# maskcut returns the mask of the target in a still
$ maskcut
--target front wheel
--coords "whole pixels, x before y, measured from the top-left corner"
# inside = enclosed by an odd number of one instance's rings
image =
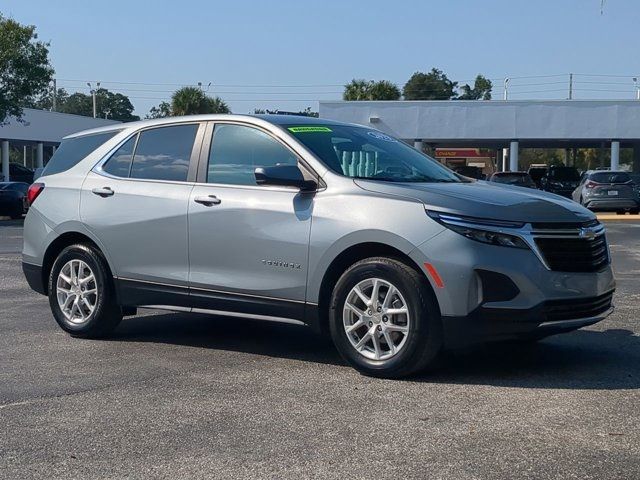
[[[100,253],[92,247],[82,244],[65,247],[56,259],[49,275],[48,290],[50,307],[59,326],[73,336],[85,338],[98,338],[106,335],[116,328],[122,318],[122,311],[116,302],[112,279],[104,259]]]
[[[432,365],[442,349],[442,330],[440,313],[436,299],[425,277],[409,266],[393,258],[376,257],[363,260],[351,266],[339,279],[332,294],[329,315],[331,335],[339,352],[347,362],[364,374],[388,378],[397,378],[416,373]]]

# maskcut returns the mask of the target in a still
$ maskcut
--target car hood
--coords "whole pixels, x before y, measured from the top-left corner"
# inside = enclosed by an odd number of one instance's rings
[[[569,222],[588,221],[595,218],[594,214],[577,203],[569,199],[545,192],[500,184],[493,182],[478,181],[459,183],[395,183],[358,179],[353,181],[362,189],[376,193],[411,198],[422,202],[429,209],[454,214],[481,218],[522,222]]]

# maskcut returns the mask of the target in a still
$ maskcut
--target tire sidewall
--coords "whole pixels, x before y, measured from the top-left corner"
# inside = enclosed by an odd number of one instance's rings
[[[74,245],[64,249],[56,259],[50,272],[48,284],[49,300],[50,306],[56,321],[63,330],[73,335],[83,335],[96,329],[101,322],[111,296],[111,290],[108,286],[109,279],[100,258],[91,248],[84,245]],[[65,264],[71,260],[80,260],[86,263],[92,271],[96,280],[97,298],[97,302],[94,310],[87,321],[81,324],[75,324],[69,321],[63,313],[58,304],[56,286],[59,273]]]
[[[432,349],[434,358],[440,350],[441,336],[439,330],[440,314],[437,304],[427,286],[408,275],[395,261],[386,259],[368,259],[354,265],[343,274],[337,283],[332,295],[329,312],[330,331],[337,348],[346,361],[364,373],[387,374],[393,376],[395,372],[410,370],[413,363],[423,356],[425,349]],[[351,289],[360,282],[372,278],[379,278],[390,282],[399,289],[407,304],[410,315],[409,335],[401,351],[388,360],[376,360],[363,357],[351,344],[343,327],[343,310],[346,299]]]

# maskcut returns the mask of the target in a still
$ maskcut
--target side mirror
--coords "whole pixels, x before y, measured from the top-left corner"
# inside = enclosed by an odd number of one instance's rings
[[[257,185],[268,185],[281,186],[296,187],[303,191],[313,191],[317,189],[317,183],[312,180],[306,180],[297,165],[278,165],[266,167],[257,167],[254,171]]]

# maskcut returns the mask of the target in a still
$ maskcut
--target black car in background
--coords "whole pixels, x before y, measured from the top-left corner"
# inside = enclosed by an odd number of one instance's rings
[[[542,187],[540,183],[542,178],[546,175],[548,170],[548,166],[543,164],[534,164],[529,167],[527,172],[530,176],[538,188]]]
[[[640,173],[630,173],[629,175],[633,184],[633,186],[632,187],[635,193],[639,200],[640,200]]]
[[[12,182],[23,182],[28,184],[32,184],[34,180],[34,171],[28,168],[16,163],[9,163],[9,180]],[[0,171],[0,183],[5,181],[4,177]]]
[[[489,181],[504,184],[523,187],[532,188],[537,188],[535,183],[527,172],[496,172],[490,177]]]
[[[482,173],[482,168],[474,166],[456,166],[453,170],[460,175],[470,178],[481,180],[483,180],[487,177]]]
[[[22,215],[27,213],[28,208],[27,195],[29,184],[24,182],[0,182],[0,216],[8,216],[14,219],[18,219],[22,217]]]
[[[578,171],[575,167],[565,166],[550,166],[546,174],[540,179],[540,188],[545,191],[563,196],[568,198],[572,198],[572,194],[580,182],[580,175]]]

